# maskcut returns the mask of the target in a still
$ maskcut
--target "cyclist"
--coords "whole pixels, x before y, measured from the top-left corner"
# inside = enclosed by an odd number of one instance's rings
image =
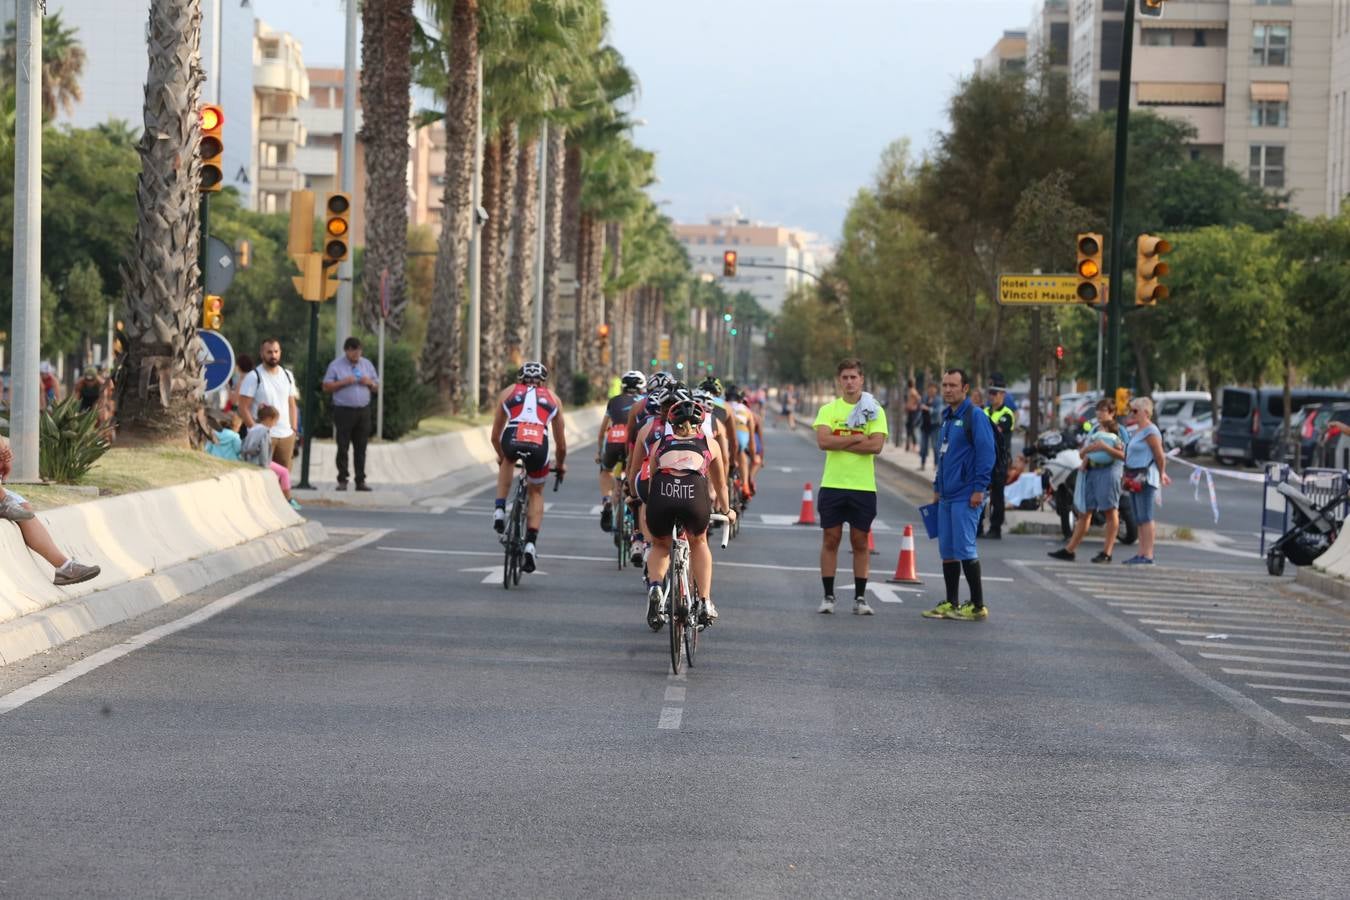
[[[752,442],[754,414],[744,402],[744,396],[735,385],[727,385],[726,398],[737,447],[733,451],[736,455],[736,464],[744,478],[745,498],[746,503],[753,496],[754,492],[752,464],[755,459]]]
[[[641,565],[649,546],[645,538],[645,514],[643,508],[646,496],[637,492],[639,474],[633,466],[634,448],[646,424],[660,413],[660,408],[675,380],[668,372],[661,371],[653,374],[647,380],[646,392],[630,410],[627,429],[628,461],[626,469],[629,474],[630,495],[634,497],[637,506],[636,515],[638,526],[630,543],[630,560],[634,566]]]
[[[723,461],[730,459],[730,437],[727,428],[714,416],[715,399],[709,391],[701,386],[692,392],[693,399],[701,404],[706,413],[702,427],[705,433],[711,438],[716,441],[721,450]],[[724,478],[723,489],[724,496],[730,497],[729,466],[723,465],[723,472]]]
[[[706,537],[713,508],[730,515],[729,499],[722,487],[726,480],[720,446],[701,429],[706,413],[686,390],[672,391],[675,400],[667,407],[665,419],[655,429],[657,436],[650,447],[639,441],[636,460],[638,465],[650,470],[649,500],[647,504],[648,524],[654,545],[648,559],[648,625],[659,629],[666,600],[662,586],[668,567],[676,522],[683,524],[690,547],[691,567],[697,591],[705,598],[705,624],[710,624],[719,617],[711,596],[712,558]]]
[[[543,487],[550,473],[548,427],[551,422],[556,448],[554,468],[559,475],[565,474],[566,443],[564,418],[561,403],[546,385],[547,369],[541,362],[529,361],[521,366],[516,384],[503,391],[499,397],[491,432],[499,466],[493,525],[498,534],[505,531],[505,501],[511,486],[517,458],[521,460],[526,470],[528,483],[528,501],[526,513],[526,539],[522,569],[527,573],[535,571],[537,560],[537,541],[544,513]]]
[[[601,527],[604,532],[612,531],[613,515],[612,500],[615,489],[614,468],[626,459],[628,447],[628,424],[630,411],[637,403],[646,387],[647,380],[644,374],[638,371],[629,371],[620,377],[621,391],[609,401],[600,425],[596,461],[600,468],[600,487],[602,495]]]

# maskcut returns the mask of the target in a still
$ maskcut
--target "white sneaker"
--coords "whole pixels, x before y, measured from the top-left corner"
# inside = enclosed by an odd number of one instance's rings
[[[823,614],[831,614],[834,612],[835,604],[835,600],[833,596],[826,596],[822,601],[818,609],[818,613]]]
[[[531,573],[536,570],[537,556],[537,551],[535,546],[532,542],[528,542],[524,545],[523,552],[523,556],[522,569],[524,573]]]
[[[630,549],[630,561],[633,566],[638,566],[643,565],[645,558],[644,550],[645,542],[635,539],[631,542]]]
[[[703,614],[706,624],[711,624],[718,619],[719,614],[711,598],[707,598],[704,602],[703,609]]]
[[[869,606],[863,597],[855,598],[855,602],[853,608],[853,614],[858,615],[869,616],[874,615],[874,610]]]
[[[504,533],[505,528],[506,512],[504,508],[499,507],[494,509],[493,520],[493,528],[499,534]]]

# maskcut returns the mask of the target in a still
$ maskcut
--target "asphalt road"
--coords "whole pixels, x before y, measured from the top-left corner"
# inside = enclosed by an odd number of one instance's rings
[[[0,897],[275,897],[1284,896],[1345,897],[1350,871],[1350,620],[1233,556],[1163,544],[1154,571],[1050,563],[1051,539],[1025,535],[986,546],[990,621],[970,624],[920,619],[941,592],[933,543],[919,539],[920,592],[874,593],[875,617],[818,616],[817,530],[792,526],[804,482],[817,483],[822,459],[803,437],[772,433],[769,467],[741,538],[720,558],[714,592],[724,619],[705,635],[697,665],[683,680],[670,676],[666,638],[646,629],[638,577],[609,563],[611,545],[590,511],[598,492],[580,460],[550,509],[541,543],[542,571],[509,593],[490,580],[502,559],[489,525],[490,494],[461,494],[444,514],[318,511],[336,533],[315,566],[286,581],[287,564],[273,567],[1,672]],[[888,490],[880,496],[879,575],[894,569],[900,525],[918,522],[913,506]],[[173,619],[188,613],[202,620],[169,634]],[[153,626],[164,636],[149,644],[134,636]]]

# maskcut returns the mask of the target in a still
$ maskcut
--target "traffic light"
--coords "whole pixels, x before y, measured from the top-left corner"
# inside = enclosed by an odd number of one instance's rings
[[[1163,17],[1163,10],[1164,0],[1139,0],[1138,9],[1139,15],[1146,17],[1159,18]]]
[[[201,162],[199,181],[199,192],[206,193],[219,192],[223,185],[223,141],[222,137],[223,115],[221,108],[214,105],[204,105],[200,111],[201,133],[198,151]]]
[[[323,257],[325,266],[331,266],[347,258],[350,244],[350,213],[351,205],[350,196],[343,192],[328,194],[325,203],[325,229],[323,239]]]
[[[1065,357],[1065,349],[1063,345],[1056,345],[1055,350],[1055,357],[1057,361],[1062,361]]]
[[[1101,295],[1102,259],[1102,236],[1097,233],[1082,233],[1077,236],[1076,246],[1077,254],[1076,274],[1078,281],[1075,294],[1082,303],[1092,304],[1099,302]]]
[[[206,294],[203,299],[201,330],[219,331],[223,324],[223,297],[216,295]]]
[[[1159,279],[1168,275],[1170,269],[1167,263],[1161,261],[1160,257],[1171,251],[1172,245],[1164,239],[1146,234],[1140,234],[1137,240],[1137,256],[1135,286],[1135,306],[1155,306],[1158,300],[1166,300],[1170,292],[1165,284],[1160,283]]]
[[[726,308],[724,311],[723,318],[724,322],[730,323],[733,318],[733,314],[730,308]]]
[[[723,271],[724,277],[732,278],[737,276],[737,251],[729,250],[724,252],[723,260],[724,264]]]

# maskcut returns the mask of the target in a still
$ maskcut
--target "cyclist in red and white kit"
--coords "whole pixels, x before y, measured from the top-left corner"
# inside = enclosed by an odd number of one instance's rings
[[[527,362],[522,365],[517,382],[499,396],[491,434],[499,465],[493,527],[499,534],[505,531],[505,500],[510,490],[517,458],[522,461],[527,472],[528,492],[523,570],[527,573],[535,571],[537,560],[536,545],[544,514],[543,487],[550,473],[548,428],[551,424],[556,448],[553,470],[560,475],[565,474],[566,440],[562,404],[546,385],[547,369],[541,362]]]

